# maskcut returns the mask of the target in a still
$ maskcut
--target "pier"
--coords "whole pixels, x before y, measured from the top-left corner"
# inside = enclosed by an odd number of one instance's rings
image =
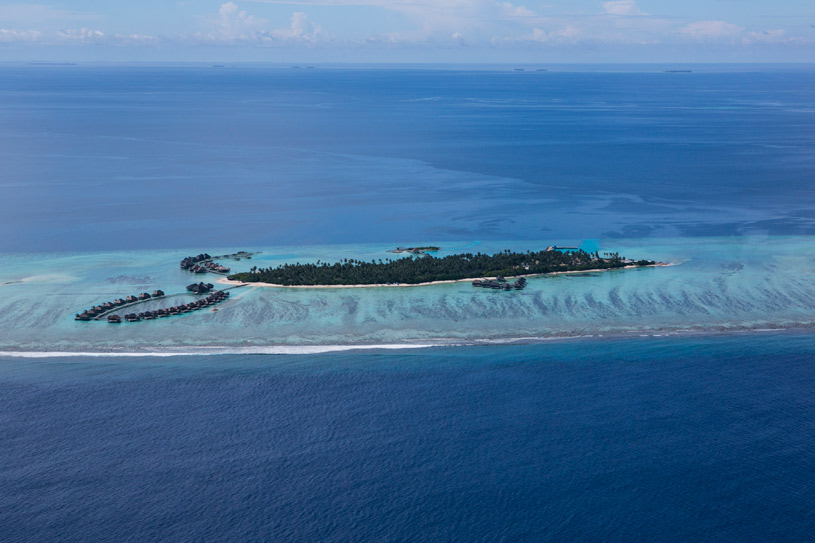
[[[131,313],[124,315],[124,319],[128,322],[138,322],[142,320],[150,320],[188,313],[202,309],[219,303],[229,298],[230,294],[227,290],[218,290],[206,297],[189,303],[156,310],[137,313]],[[112,323],[120,323],[122,318],[118,315],[110,315],[107,320]]]
[[[217,304],[227,299],[230,295],[229,290],[243,286],[238,285],[211,292],[214,287],[212,283],[199,282],[186,286],[187,293],[181,293],[166,295],[163,290],[157,289],[152,294],[145,292],[105,302],[75,314],[75,321],[99,321],[106,318],[109,323],[118,324],[123,322],[122,316],[118,314],[120,310],[160,299],[181,296],[210,294],[206,297],[194,301],[156,310],[129,313],[124,315],[124,321],[133,322],[158,318],[187,313]],[[196,273],[213,273],[225,276],[230,270],[222,265],[213,262],[213,258],[231,258],[237,260],[243,258],[250,259],[253,254],[245,251],[240,251],[234,254],[212,257],[206,253],[202,253],[196,256],[183,258],[180,264],[181,268]]]
[[[204,298],[183,304],[149,311],[129,313],[124,315],[124,320],[128,322],[134,322],[187,313],[217,304],[229,298],[231,289],[239,288],[243,285],[237,285],[213,292]],[[123,309],[159,299],[166,299],[181,296],[188,296],[188,294],[182,293],[166,295],[161,290],[161,295],[150,295],[146,298],[142,299],[130,296],[127,298],[136,298],[134,302],[118,304],[115,302],[108,302],[84,311],[74,317],[76,321],[100,321],[106,318],[109,323],[122,323],[122,316],[117,313]]]
[[[75,315],[75,320],[82,321],[100,320],[105,316],[117,310],[164,297],[165,295],[162,290],[156,290],[151,294],[144,292],[136,296],[131,295],[123,299],[119,298],[111,302],[110,301],[93,307]]]

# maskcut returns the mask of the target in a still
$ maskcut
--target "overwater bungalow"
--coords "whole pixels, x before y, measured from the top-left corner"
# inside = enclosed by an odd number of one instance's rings
[[[203,253],[196,256],[190,257],[186,257],[180,261],[180,267],[183,269],[188,269],[197,264],[201,262],[209,261],[212,258],[209,254]]]
[[[202,294],[210,291],[214,286],[213,284],[200,282],[197,284],[193,283],[186,287],[187,291],[194,292],[192,293]]]
[[[213,272],[225,274],[230,272],[231,270],[230,268],[219,264],[213,263],[211,264],[213,264],[210,268]]]
[[[201,282],[196,284],[191,284],[186,288],[191,292],[201,294],[210,293],[205,297],[175,306],[149,311],[127,313],[123,315],[106,315],[109,323],[136,322],[192,312],[226,300],[230,295],[229,291],[221,290],[212,291],[214,284]],[[129,296],[124,299],[119,298],[112,302],[107,302],[75,314],[75,321],[90,321],[102,316],[120,306],[162,297],[166,294],[162,290],[157,290],[151,295],[145,291],[137,296]]]

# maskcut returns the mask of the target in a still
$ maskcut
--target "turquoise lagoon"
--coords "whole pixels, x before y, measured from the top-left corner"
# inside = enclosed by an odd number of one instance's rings
[[[103,301],[160,288],[177,299],[151,303],[155,309],[191,296],[183,294],[185,285],[201,279],[178,268],[179,259],[203,251],[221,255],[239,250],[262,251],[252,259],[226,263],[235,271],[287,262],[332,261],[343,258],[376,259],[389,257],[394,245],[374,244],[285,247],[208,247],[180,250],[1,255],[0,287],[0,351],[30,355],[49,353],[296,353],[364,347],[408,347],[609,336],[643,336],[733,332],[812,326],[815,321],[815,258],[811,236],[756,236],[612,240],[608,242],[589,242],[585,247],[667,262],[667,267],[533,277],[524,291],[498,292],[474,289],[467,283],[406,287],[288,289],[245,287],[233,290],[231,299],[212,310],[152,321],[114,325],[103,322],[76,322],[73,314]],[[437,243],[444,253],[538,249],[552,241],[482,242]],[[216,282],[217,277],[208,275],[206,281]]]

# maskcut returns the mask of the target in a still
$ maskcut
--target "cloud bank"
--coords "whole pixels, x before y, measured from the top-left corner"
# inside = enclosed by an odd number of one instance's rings
[[[179,46],[310,49],[321,48],[372,49],[384,46],[392,50],[400,47],[507,50],[519,47],[544,51],[565,48],[616,46],[641,47],[728,47],[733,49],[762,47],[815,49],[815,31],[803,34],[779,27],[754,28],[720,19],[688,19],[642,9],[636,0],[597,1],[594,10],[572,12],[563,4],[543,4],[539,1],[474,0],[245,0],[240,4],[229,0],[210,13],[190,13],[190,20],[197,20],[198,31],[157,34],[146,32],[109,32],[104,28],[105,17],[96,13],[67,11],[39,5],[22,4],[0,7],[0,47],[15,44],[22,46],[77,46],[81,45],[173,48]],[[401,22],[397,30],[361,24],[352,34],[327,14],[351,8],[375,10],[379,13],[391,13]],[[279,18],[280,11],[289,10],[288,20]]]

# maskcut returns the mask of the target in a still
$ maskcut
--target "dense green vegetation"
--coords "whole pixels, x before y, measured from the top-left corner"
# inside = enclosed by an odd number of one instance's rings
[[[413,284],[444,280],[454,280],[470,278],[503,276],[510,277],[518,275],[597,269],[621,268],[629,264],[641,266],[654,264],[652,261],[642,260],[635,262],[628,261],[616,253],[601,259],[598,253],[548,251],[516,253],[507,250],[493,255],[466,253],[437,258],[428,255],[366,262],[348,258],[333,264],[318,261],[312,264],[286,264],[273,268],[259,269],[255,267],[248,272],[231,275],[230,279],[248,282],[264,282],[289,286],[300,285],[357,285],[394,283]]]

